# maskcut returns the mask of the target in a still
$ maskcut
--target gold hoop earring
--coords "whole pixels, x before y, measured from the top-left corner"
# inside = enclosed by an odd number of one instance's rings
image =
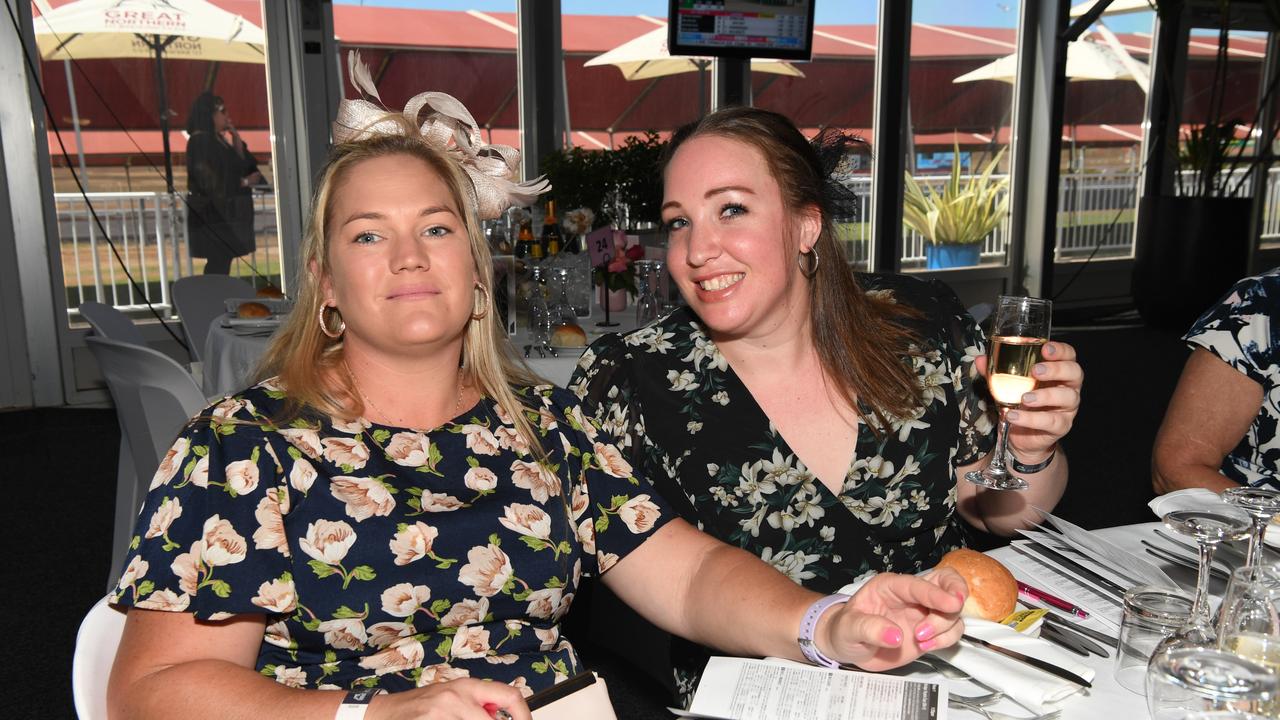
[[[483,295],[483,299],[481,303],[481,308],[478,312],[474,310],[474,297],[473,300],[473,312],[471,316],[471,320],[480,320],[487,316],[490,307],[491,299],[489,291],[486,286],[478,281],[475,281],[475,289],[480,291]]]
[[[797,257],[797,261],[798,265],[805,277],[811,279],[815,276],[819,266],[820,260],[816,245],[807,252],[800,252]],[[811,256],[811,261],[807,268],[805,260],[806,256]]]
[[[346,327],[345,321],[339,313],[339,325],[336,331],[331,331],[326,324],[326,310],[332,309],[336,312],[337,308],[326,304],[322,302],[320,306],[317,318],[319,328],[324,335],[332,339],[337,339],[341,337],[345,331]]]

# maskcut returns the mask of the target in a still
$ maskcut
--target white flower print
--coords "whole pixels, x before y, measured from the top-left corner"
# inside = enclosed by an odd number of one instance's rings
[[[632,466],[622,455],[615,445],[596,442],[593,446],[595,455],[600,468],[607,474],[613,477],[625,479],[633,476],[634,470]]]
[[[291,613],[297,609],[295,586],[291,579],[278,579],[260,584],[257,595],[250,599],[252,603],[272,613]]]
[[[651,501],[649,494],[640,494],[630,499],[619,508],[618,513],[619,517],[632,533],[640,534],[647,532],[653,528],[656,521],[660,515],[660,511],[657,505]]]
[[[417,680],[417,687],[424,687],[435,683],[446,682],[456,679],[470,677],[469,671],[462,668],[455,668],[445,663],[425,667]]]
[[[686,425],[686,429],[689,434],[695,434],[702,430],[703,426],[703,422],[693,421],[689,421]]]
[[[208,484],[209,460],[207,455],[197,461],[188,479],[190,483],[198,487],[207,488]]]
[[[498,440],[488,428],[473,424],[467,424],[462,427],[467,449],[476,454],[483,455],[497,455],[499,451]]]
[[[695,387],[695,382],[696,376],[691,371],[683,371],[669,370],[666,375],[667,379],[671,384],[670,390],[679,392]]]
[[[464,506],[463,502],[456,498],[445,493],[440,493],[424,492],[420,499],[423,512],[448,512],[456,510]]]
[[[173,521],[182,516],[182,506],[179,499],[167,497],[162,500],[161,506],[152,514],[149,525],[144,537],[148,539],[165,536]]]
[[[259,481],[259,470],[255,460],[240,460],[228,464],[224,470],[227,488],[239,496],[251,493],[256,489]]]
[[[590,440],[594,441],[598,433],[594,424],[583,412],[580,406],[574,405],[568,409],[566,413],[570,426],[581,431]]]
[[[498,520],[506,528],[520,535],[546,540],[550,539],[551,519],[549,515],[539,507],[532,505],[515,503],[504,507],[504,516]]]
[[[616,565],[620,558],[615,553],[602,553],[597,550],[597,565],[600,573],[602,574]]]
[[[406,565],[427,556],[432,550],[433,543],[438,535],[437,529],[420,521],[396,533],[394,537],[389,543],[391,551],[395,554],[394,564],[400,566]]]
[[[835,537],[835,528],[830,526],[822,526],[819,531],[819,537],[826,542],[833,542]]]
[[[208,566],[215,567],[238,563],[245,559],[247,551],[247,544],[244,537],[236,533],[231,523],[215,514],[206,520],[203,526],[203,534],[201,542],[200,560]]]
[[[540,503],[546,503],[550,497],[558,496],[561,491],[561,484],[559,478],[540,463],[516,460],[511,464],[512,478],[513,482],[516,486],[529,491],[532,497]]]
[[[212,418],[224,422],[230,420],[242,410],[248,410],[251,415],[254,411],[254,407],[252,403],[246,400],[235,398],[227,398],[214,407],[210,414]]]
[[[761,471],[762,463],[758,461],[754,463],[743,463],[738,486],[735,490],[735,494],[746,499],[750,504],[757,505],[764,503],[764,495],[769,495],[775,493],[777,489],[776,484],[768,477],[758,479],[757,474]]]
[[[460,568],[458,580],[474,589],[477,595],[490,598],[500,592],[512,575],[513,570],[508,556],[496,545],[489,544],[471,548],[468,552],[468,563]]]
[[[916,362],[917,366],[918,382],[921,389],[921,397],[925,405],[937,402],[946,403],[946,390],[944,386],[950,383],[950,379],[943,366],[932,364],[917,357]]]
[[[349,524],[343,521],[318,520],[308,524],[306,535],[298,541],[300,546],[310,557],[329,565],[340,564],[358,537]]]
[[[766,548],[760,558],[765,562],[771,565],[797,583],[814,578],[816,573],[805,568],[809,565],[819,560],[821,556],[814,554],[807,554],[795,551],[783,551],[775,554],[773,548]]]
[[[407,467],[418,467],[427,465],[430,455],[430,442],[425,434],[418,432],[396,432],[385,445],[385,452],[396,464]]]
[[[763,521],[768,508],[767,506],[761,506],[752,516],[738,522],[740,526],[754,537],[758,537],[762,521]]]
[[[545,408],[539,408],[539,415],[538,428],[543,434],[558,427],[558,423],[555,417],[550,411]]]
[[[330,491],[333,496],[345,503],[344,511],[347,515],[359,522],[373,516],[388,516],[394,509],[397,503],[380,478],[336,476],[330,480]]]
[[[346,438],[325,438],[321,440],[324,458],[335,465],[357,469],[363,468],[369,459],[369,452],[367,447],[358,440]]]
[[[286,620],[281,620],[267,626],[264,631],[264,642],[274,646],[289,649],[293,641]]]
[[[577,534],[584,553],[595,553],[595,536],[594,527],[592,519],[588,517],[582,520],[577,529]]]
[[[179,437],[165,454],[150,482],[149,490],[153,490],[170,482],[181,469],[184,461],[190,449],[190,440],[185,437]]]
[[[360,658],[359,667],[374,671],[377,676],[406,671],[420,667],[425,657],[425,651],[420,641],[412,637],[406,637],[376,653]]]
[[[544,619],[551,619],[559,609],[564,588],[545,588],[538,590],[532,591],[527,598],[528,602],[526,612],[529,616]]]
[[[540,643],[539,650],[544,652],[554,648],[560,637],[559,627],[556,624],[548,628],[544,628],[534,627],[535,636],[539,639]]]
[[[514,427],[508,426],[504,426],[497,429],[494,433],[501,448],[511,450],[521,456],[529,454],[529,444],[519,433]]]
[[[296,688],[301,688],[305,687],[307,678],[304,669],[300,667],[288,667],[284,665],[277,665],[274,669],[273,673],[277,682],[286,686]]]
[[[487,468],[477,466],[469,468],[464,477],[464,484],[470,489],[480,492],[489,491],[495,489],[497,484],[497,477],[495,473]]]
[[[325,643],[334,648],[357,650],[363,648],[367,641],[367,634],[362,621],[358,618],[338,618],[320,622],[317,629],[324,634]]]
[[[371,427],[370,422],[362,417],[349,421],[344,420],[336,417],[330,416],[330,424],[337,431],[352,435],[358,434]]]
[[[451,656],[460,659],[470,659],[484,657],[490,649],[489,640],[489,631],[480,626],[464,626],[459,628],[454,636],[450,652]]]
[[[255,517],[260,525],[253,535],[256,549],[276,550],[286,557],[290,555],[281,508],[274,498],[275,493],[269,493],[260,499],[255,511]],[[288,496],[284,492],[280,491],[280,495]]]
[[[403,622],[393,622],[389,621],[375,624],[367,627],[368,644],[381,648],[387,647],[401,638],[407,637],[412,634],[411,626]]]
[[[322,457],[323,449],[318,432],[312,429],[302,428],[285,428],[277,431],[283,436],[295,447],[307,457],[313,460],[318,460]]]
[[[381,593],[381,608],[389,615],[396,617],[408,617],[414,614],[420,606],[424,605],[431,599],[431,589],[425,585],[416,585],[406,582],[389,587]]]
[[[289,476],[289,483],[296,490],[304,495],[308,493],[318,475],[313,465],[305,459],[299,458],[294,461]]]
[[[171,570],[179,580],[179,587],[184,594],[191,595],[195,594],[199,580],[199,557],[202,544],[201,540],[196,540],[192,544],[188,552],[179,554],[170,565]]]
[[[481,597],[477,600],[466,599],[455,603],[440,620],[440,625],[444,627],[458,627],[468,624],[477,624],[483,622],[489,611],[489,600],[485,597]]]
[[[130,560],[118,581],[118,588],[122,590],[126,589],[133,585],[141,578],[146,575],[150,564],[139,556],[134,555]]]
[[[136,603],[136,607],[143,609],[177,612],[185,611],[190,605],[190,595],[184,592],[180,596],[169,589],[163,589],[154,592]]]
[[[711,396],[711,400],[719,405],[726,406],[729,404],[729,397],[727,391],[720,391],[715,393]]]

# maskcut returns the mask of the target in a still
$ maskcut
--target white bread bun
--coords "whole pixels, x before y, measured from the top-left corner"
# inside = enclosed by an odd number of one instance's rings
[[[964,548],[958,548],[945,554],[936,567],[950,567],[963,577],[968,587],[969,594],[962,610],[962,616],[980,618],[997,622],[1015,610],[1018,593],[1016,580],[1007,568],[997,560],[980,552]]]
[[[269,318],[272,314],[271,310],[267,305],[256,302],[244,302],[239,305],[237,309],[237,316],[240,318]]]
[[[586,345],[587,341],[587,336],[583,329],[579,326],[575,324],[562,324],[555,328],[551,334],[550,345],[558,347],[581,347]]]

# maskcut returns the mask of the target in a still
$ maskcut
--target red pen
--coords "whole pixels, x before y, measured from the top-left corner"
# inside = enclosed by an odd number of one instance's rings
[[[1046,604],[1082,619],[1086,619],[1090,616],[1085,610],[1064,599],[1055,596],[1045,591],[1026,584],[1021,581],[1017,581],[1017,585],[1020,595]]]
[[[492,702],[487,702],[482,705],[483,710],[496,720],[512,720],[511,714],[506,710],[497,704]]]

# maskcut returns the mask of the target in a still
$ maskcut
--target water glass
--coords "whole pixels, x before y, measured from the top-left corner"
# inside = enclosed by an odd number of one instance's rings
[[[636,324],[641,327],[657,319],[659,315],[660,307],[655,292],[652,261],[640,260],[634,263],[635,273],[637,281]]]
[[[1157,646],[1186,623],[1191,614],[1192,598],[1170,588],[1153,586],[1136,586],[1124,595],[1124,608],[1117,655],[1114,668],[1114,676],[1118,684],[1134,693],[1143,694],[1149,662]]]
[[[1152,720],[1186,720],[1197,717],[1222,718],[1243,718],[1260,717],[1277,696],[1277,676],[1263,665],[1215,648],[1180,648],[1158,653],[1152,658],[1146,678],[1146,692],[1149,715]]]

